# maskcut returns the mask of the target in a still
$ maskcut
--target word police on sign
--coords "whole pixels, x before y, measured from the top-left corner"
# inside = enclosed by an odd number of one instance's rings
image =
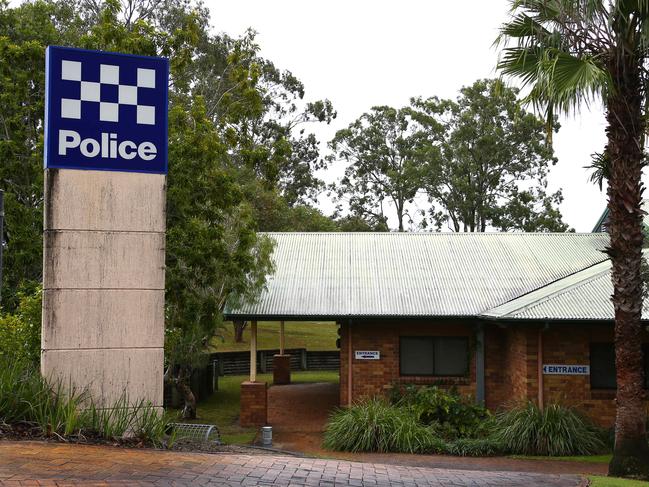
[[[590,375],[590,367],[587,365],[566,365],[552,364],[543,365],[543,374],[552,375]]]
[[[169,66],[168,59],[50,46],[46,52],[45,168],[83,169],[167,173],[167,131]]]
[[[355,359],[360,360],[379,360],[380,358],[380,352],[378,351],[355,351]]]

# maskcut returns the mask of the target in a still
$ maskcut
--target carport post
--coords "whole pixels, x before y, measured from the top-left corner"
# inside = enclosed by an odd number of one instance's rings
[[[257,358],[257,321],[251,321],[251,331],[250,354],[250,382],[256,382]]]
[[[280,321],[280,355],[284,355],[285,341],[285,323],[284,321]]]

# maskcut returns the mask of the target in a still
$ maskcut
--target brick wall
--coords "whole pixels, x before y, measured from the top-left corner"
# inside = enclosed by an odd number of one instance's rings
[[[556,402],[576,406],[594,421],[604,427],[609,427],[613,425],[615,420],[615,390],[598,390],[590,388],[590,376],[544,375],[544,399],[545,403]],[[597,342],[613,342],[613,325],[569,326],[555,325],[543,333],[543,349],[544,363],[567,364],[590,364],[590,343]],[[643,343],[649,343],[649,333],[643,332]]]
[[[460,392],[475,396],[476,390],[474,352],[470,364],[470,374],[465,378],[399,377],[399,336],[469,336],[470,350],[475,351],[475,325],[470,322],[429,323],[404,321],[400,322],[377,321],[351,324],[352,350],[377,350],[382,354],[379,361],[352,359],[352,400],[384,393],[392,384],[401,383],[429,384],[442,382],[456,385]],[[493,410],[518,401],[538,401],[539,366],[538,353],[540,325],[511,325],[504,327],[490,325],[485,327],[485,398],[487,407]],[[600,425],[608,427],[614,423],[615,414],[614,391],[590,390],[590,376],[543,375],[544,403],[556,402],[576,406]],[[557,324],[542,332],[543,364],[590,364],[590,342],[611,342],[613,335],[612,325],[565,325]],[[348,387],[348,324],[342,324],[341,329],[340,402],[347,405]],[[649,334],[645,330],[643,342],[649,342]]]
[[[383,394],[394,384],[403,383],[425,384],[442,383],[449,386],[454,385],[464,394],[475,395],[475,353],[471,354],[469,373],[468,377],[461,377],[399,376],[399,336],[466,336],[470,338],[469,349],[473,351],[475,347],[475,334],[470,324],[453,322],[437,324],[433,323],[372,321],[374,322],[356,322],[351,325],[352,343],[352,351],[363,350],[380,351],[380,360],[357,360],[352,357],[352,399],[356,400],[362,397]],[[342,324],[341,329],[340,401],[343,406],[348,403],[348,340],[349,324]]]

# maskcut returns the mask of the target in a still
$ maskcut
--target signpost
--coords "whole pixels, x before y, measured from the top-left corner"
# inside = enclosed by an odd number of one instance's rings
[[[42,374],[89,391],[98,407],[109,407],[125,394],[131,402],[143,400],[162,407],[164,325],[165,199],[167,163],[167,98],[169,67],[166,59],[50,46],[46,53],[45,186],[42,355]]]

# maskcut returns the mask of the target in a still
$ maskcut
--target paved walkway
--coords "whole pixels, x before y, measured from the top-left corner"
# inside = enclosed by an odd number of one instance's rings
[[[437,469],[291,457],[285,456],[181,453],[151,450],[123,449],[110,447],[32,442],[0,441],[0,485],[110,485],[183,486],[187,485],[212,486],[293,486],[337,486],[473,486],[576,487],[580,482],[580,477],[569,475],[563,476],[528,473]]]

